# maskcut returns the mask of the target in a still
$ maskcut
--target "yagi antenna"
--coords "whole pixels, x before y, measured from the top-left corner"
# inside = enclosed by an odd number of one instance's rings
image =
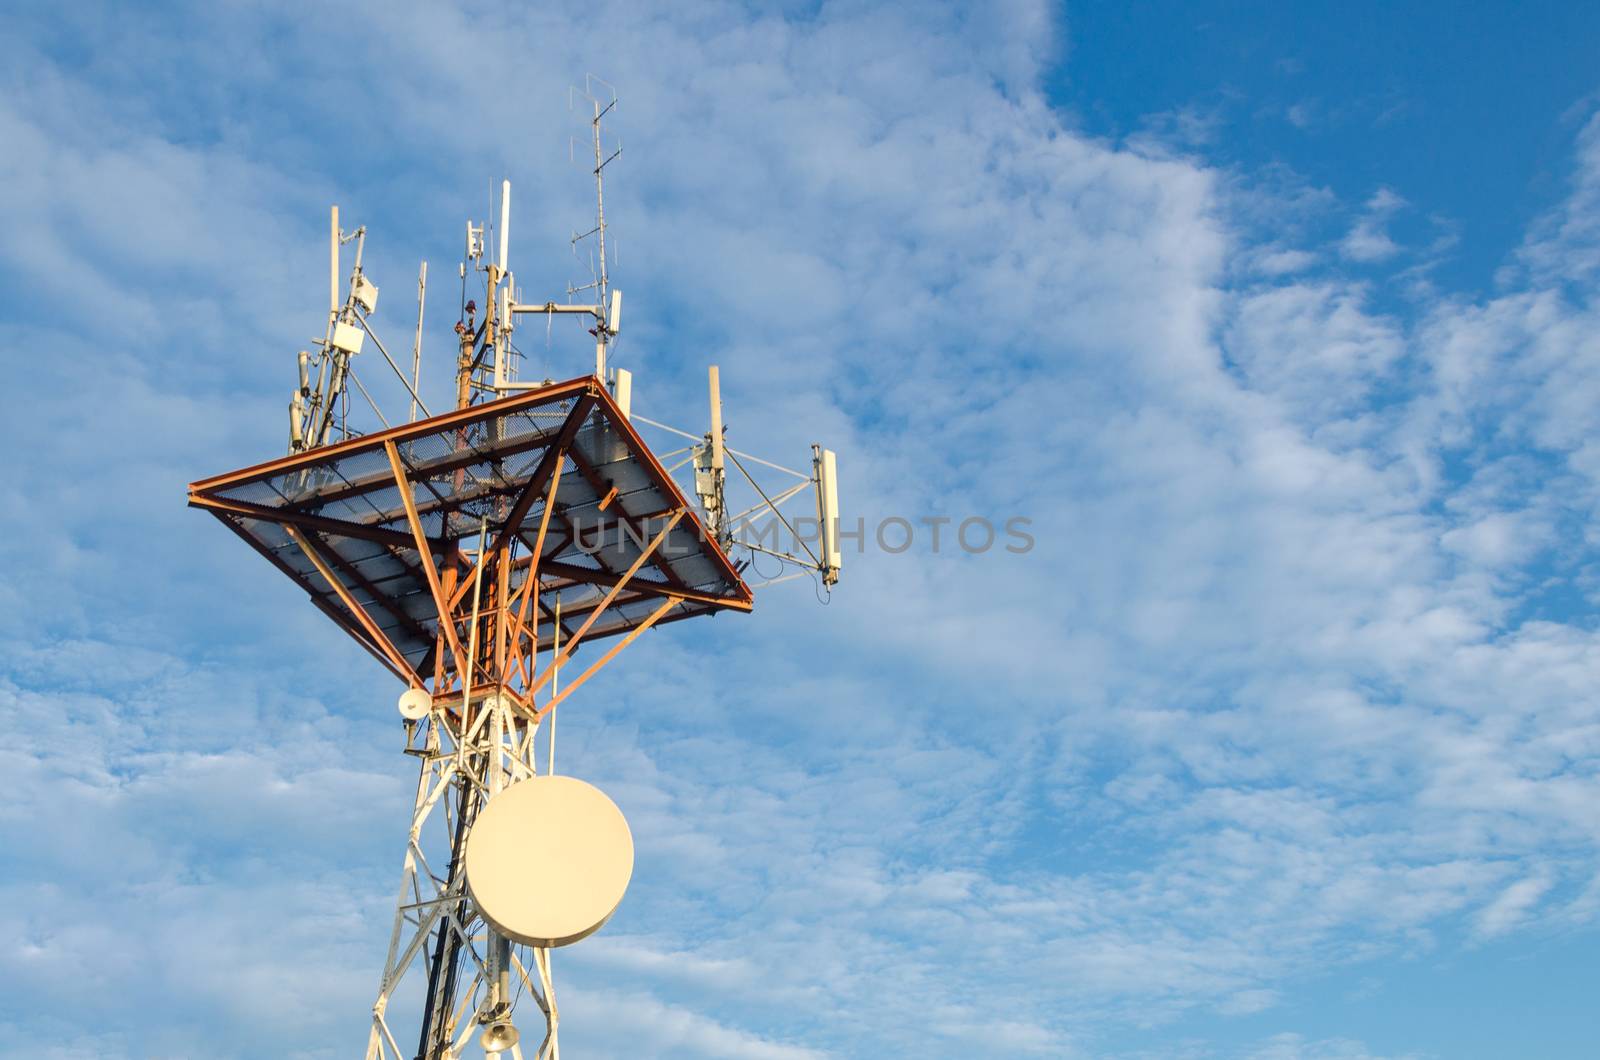
[[[568,288],[569,297],[582,291],[593,289],[597,291],[596,366],[595,376],[606,381],[608,345],[617,332],[615,317],[620,316],[620,298],[610,298],[606,241],[607,227],[604,210],[604,168],[623,152],[620,144],[607,156],[603,144],[602,125],[604,117],[617,106],[618,100],[612,85],[588,73],[582,95],[592,106],[591,128],[596,196],[596,223],[592,229],[580,235],[575,234],[571,241],[575,249],[577,243],[591,235],[596,236],[597,274],[590,284]],[[609,91],[609,99],[603,100],[593,92],[596,85],[603,85]],[[569,91],[569,107],[575,107],[577,92],[575,88]]]
[[[549,320],[557,315],[577,315],[594,320],[590,332],[595,338],[595,376],[621,394],[622,382],[610,369],[608,349],[619,334],[623,292],[610,286],[609,267],[614,248],[608,246],[604,196],[604,169],[622,153],[620,143],[608,153],[603,128],[604,118],[617,107],[618,99],[608,83],[589,74],[581,91],[575,87],[569,89],[569,107],[575,109],[579,95],[590,102],[590,140],[592,147],[596,202],[595,223],[588,231],[573,234],[570,241],[576,255],[578,243],[594,236],[596,265],[592,265],[592,279],[587,284],[567,286],[568,302],[520,303],[510,277],[507,252],[510,188],[509,181],[502,184],[499,261],[489,269],[499,272],[488,288],[487,322],[494,339],[492,380],[486,383],[474,382],[471,387],[498,395],[535,388],[542,384],[511,379],[509,335],[519,314],[542,314]],[[468,224],[469,257],[474,247],[474,231],[479,233],[477,246],[481,255],[481,231]],[[578,300],[575,296],[587,291],[595,291],[593,300]],[[603,86],[607,94],[601,97],[598,86]],[[574,138],[571,153],[576,156]]]

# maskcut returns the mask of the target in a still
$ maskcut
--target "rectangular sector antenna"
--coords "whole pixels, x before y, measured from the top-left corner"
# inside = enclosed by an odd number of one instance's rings
[[[815,457],[817,503],[820,526],[820,543],[824,568],[824,584],[834,584],[842,567],[842,555],[839,545],[839,514],[837,493],[836,456],[832,450],[819,448]]]
[[[624,417],[631,418],[631,399],[632,379],[631,372],[625,369],[617,369],[615,374],[614,389],[614,398]]]
[[[360,327],[342,322],[334,324],[332,339],[332,345],[336,348],[352,354],[358,354],[362,347],[364,337]]]
[[[375,312],[378,296],[378,287],[363,275],[357,278],[355,289],[355,299],[362,307],[365,313],[369,315]]]

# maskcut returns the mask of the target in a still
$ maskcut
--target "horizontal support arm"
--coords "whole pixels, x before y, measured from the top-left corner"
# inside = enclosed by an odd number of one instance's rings
[[[559,304],[551,302],[540,305],[513,303],[510,308],[512,314],[588,314],[600,319],[604,316],[602,307],[593,305],[581,305]]]

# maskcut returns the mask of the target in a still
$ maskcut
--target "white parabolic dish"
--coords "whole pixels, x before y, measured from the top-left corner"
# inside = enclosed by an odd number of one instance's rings
[[[618,907],[632,875],[633,851],[631,832],[619,808],[601,790],[576,778],[556,775],[527,778],[502,791],[484,806],[470,830],[465,855],[467,887],[483,918],[501,934],[518,942],[543,947],[559,947],[579,941],[600,928]]]
[[[402,717],[408,721],[418,721],[425,717],[432,711],[432,697],[426,689],[414,687],[409,689],[400,696],[398,703],[398,710]]]

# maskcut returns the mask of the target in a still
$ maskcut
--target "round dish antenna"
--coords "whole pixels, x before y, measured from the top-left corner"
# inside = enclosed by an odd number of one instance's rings
[[[501,934],[517,942],[547,949],[577,942],[599,929],[616,910],[630,881],[633,864],[633,842],[627,822],[614,802],[596,787],[572,777],[547,775],[528,778],[510,786],[484,806],[470,831],[464,863],[468,890],[484,919]]]
[[[403,719],[412,722],[418,721],[428,716],[432,708],[432,697],[426,689],[413,687],[409,689],[399,697],[398,710]]]

